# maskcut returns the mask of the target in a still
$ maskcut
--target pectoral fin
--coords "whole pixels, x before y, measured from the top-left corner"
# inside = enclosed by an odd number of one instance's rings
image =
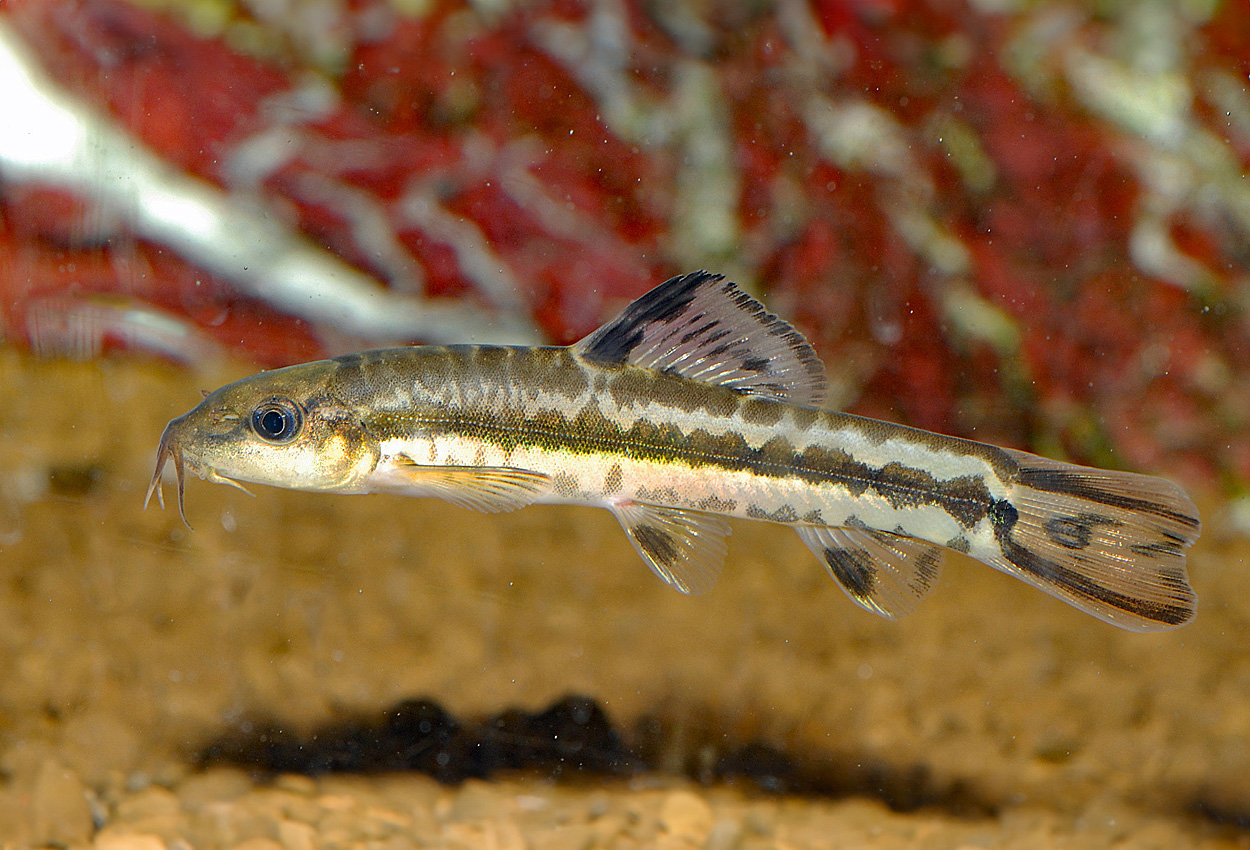
[[[802,526],[796,529],[805,544],[827,567],[839,585],[857,605],[892,620],[911,613],[937,582],[944,550],[930,543],[892,533],[845,527]]]
[[[551,488],[551,480],[547,475],[526,469],[506,467],[438,466],[417,464],[405,455],[395,460],[386,485],[377,489],[382,491],[439,498],[460,506],[484,512],[507,512],[532,504]]]
[[[238,481],[226,477],[221,475],[211,468],[206,468],[200,474],[204,481],[217,484],[225,484],[241,491],[247,495],[254,497],[254,495],[248,488]]]
[[[711,589],[717,579],[726,551],[725,539],[730,532],[728,521],[716,516],[692,511],[632,502],[611,507],[639,555],[661,579],[681,592],[699,594]]]

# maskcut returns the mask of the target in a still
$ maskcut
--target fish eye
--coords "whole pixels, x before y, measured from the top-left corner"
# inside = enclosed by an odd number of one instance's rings
[[[255,407],[252,413],[251,422],[253,430],[265,441],[277,444],[289,442],[299,433],[302,427],[302,417],[298,406],[287,399],[277,398],[265,401]]]

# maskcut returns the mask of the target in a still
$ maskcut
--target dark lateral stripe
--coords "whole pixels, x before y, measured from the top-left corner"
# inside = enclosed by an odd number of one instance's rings
[[[693,387],[689,380],[663,372],[587,364],[566,348],[534,347],[464,346],[421,346],[376,350],[336,358],[331,393],[345,403],[370,409],[376,416],[397,422],[438,420],[465,404],[473,408],[474,396],[492,398],[491,417],[516,421],[528,413],[519,407],[543,391],[575,402],[589,392],[602,392],[623,409],[654,403],[677,413],[704,415],[766,427],[776,425],[788,415],[797,430],[852,431],[873,443],[900,438],[935,453],[966,454],[991,467],[999,478],[1007,481],[1017,475],[1018,463],[996,447],[845,413],[783,403],[701,383]],[[412,387],[412,393],[395,394],[395,387]],[[390,428],[392,436],[406,436]]]
[[[1096,600],[1118,610],[1162,624],[1178,626],[1190,620],[1194,613],[1190,604],[1170,604],[1156,603],[1116,592],[1099,584],[1087,576],[1042,557],[1014,542],[1007,535],[998,535],[1004,556],[1019,569],[1042,580],[1045,584],[1062,589],[1075,596]],[[1186,597],[1191,592],[1188,585],[1180,574],[1172,575],[1163,571],[1162,576],[1169,585]]]
[[[747,471],[769,478],[795,478],[811,484],[840,486],[856,497],[871,492],[881,496],[894,510],[938,505],[965,527],[971,528],[987,515],[993,501],[983,478],[973,475],[939,481],[926,471],[895,462],[876,468],[855,459],[841,449],[811,446],[799,451],[785,438],[775,437],[755,448],[736,432],[716,436],[699,428],[687,434],[672,423],[657,424],[640,419],[626,430],[604,417],[595,405],[589,405],[571,420],[555,410],[545,410],[511,423],[497,411],[463,410],[422,426],[451,434],[488,440],[508,450],[524,445],[577,454],[622,454],[635,459],[712,467],[731,472]]]
[[[1174,510],[1159,502],[1106,491],[1089,483],[1086,477],[1058,469],[1037,469],[1021,468],[1019,476],[1020,483],[1033,489],[1076,496],[1096,503],[1164,518],[1195,530],[1200,527],[1200,520],[1193,515]]]

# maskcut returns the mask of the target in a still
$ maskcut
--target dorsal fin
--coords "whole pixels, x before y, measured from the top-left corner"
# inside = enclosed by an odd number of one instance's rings
[[[767,311],[760,303],[721,275],[700,271],[670,279],[632,302],[619,316],[576,344],[573,351],[590,360],[603,363],[628,363],[641,368],[672,372],[693,380],[729,387],[737,391],[797,404],[821,406],[828,386],[823,365],[806,339],[790,325]]]

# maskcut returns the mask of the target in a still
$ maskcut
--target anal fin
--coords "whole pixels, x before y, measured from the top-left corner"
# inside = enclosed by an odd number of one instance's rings
[[[693,511],[628,501],[611,508],[638,554],[663,581],[683,593],[694,594],[706,592],[715,584],[726,553],[725,539],[730,533],[729,523],[721,517]]]
[[[460,506],[484,512],[506,512],[530,505],[551,489],[550,476],[526,469],[506,467],[440,466],[418,464],[405,455],[400,455],[393,462],[385,477],[376,487],[376,491],[439,498]]]
[[[944,550],[935,544],[887,532],[845,527],[801,526],[796,529],[803,542],[824,563],[840,586],[858,606],[892,620],[910,614],[938,581]]]

